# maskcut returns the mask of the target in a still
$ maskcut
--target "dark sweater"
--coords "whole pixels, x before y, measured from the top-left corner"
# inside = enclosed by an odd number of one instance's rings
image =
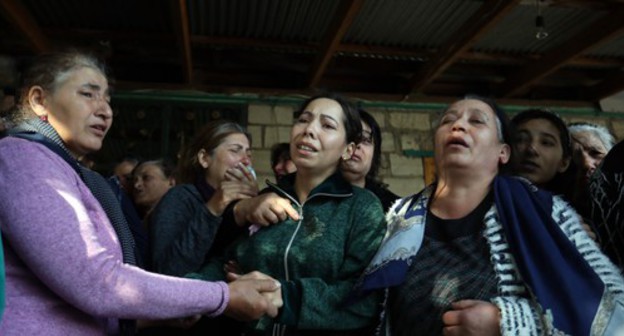
[[[206,207],[204,199],[196,187],[190,184],[183,184],[170,189],[160,201],[150,216],[149,225],[152,270],[159,273],[180,276],[196,271],[213,255],[220,255],[228,244],[235,240],[238,236],[245,232],[245,229],[235,225],[233,220],[228,216],[223,217],[211,214]],[[231,213],[226,210],[227,215]]]
[[[343,307],[343,301],[378,248],[385,231],[384,214],[379,200],[370,192],[364,189],[352,186],[339,174],[335,174],[313,190],[304,205],[298,202],[294,188],[294,175],[283,178],[278,186],[272,185],[268,189],[290,199],[292,203],[303,215],[300,221],[287,220],[261,229],[251,236],[246,237],[235,243],[227,252],[227,259],[237,260],[243,273],[259,270],[281,281],[284,304],[276,320],[263,319],[255,327],[258,332],[270,332],[276,323],[290,330],[295,330],[298,334],[315,331],[324,335],[367,327],[374,323],[379,297],[374,295],[348,307]],[[213,260],[198,273],[189,275],[190,277],[210,280],[223,279],[223,260]]]

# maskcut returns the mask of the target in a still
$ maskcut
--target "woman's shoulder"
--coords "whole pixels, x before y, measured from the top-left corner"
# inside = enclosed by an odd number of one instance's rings
[[[188,203],[194,201],[203,204],[200,194],[198,190],[194,185],[190,184],[179,184],[169,189],[162,198],[159,203],[168,204],[179,204]]]
[[[58,156],[43,145],[29,140],[10,136],[0,139],[0,155],[4,156],[13,155],[17,153],[21,154],[15,156],[15,160],[31,160],[36,159],[42,156]]]
[[[187,197],[191,196],[195,197],[199,197],[201,196],[198,189],[194,185],[190,184],[178,184],[168,190],[167,194],[174,195],[172,196],[182,197],[186,196]]]
[[[67,171],[73,175],[77,175],[73,168],[61,157],[43,145],[29,140],[8,136],[0,140],[0,162],[3,162],[5,166],[15,173],[24,174],[31,170],[37,171],[37,175],[50,177],[48,175]]]

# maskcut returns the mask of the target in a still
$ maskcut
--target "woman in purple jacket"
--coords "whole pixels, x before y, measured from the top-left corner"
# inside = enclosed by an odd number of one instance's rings
[[[103,65],[91,56],[76,52],[40,55],[24,75],[18,112],[13,118],[19,123],[10,136],[0,140],[0,216],[6,265],[6,309],[0,325],[0,335],[81,335],[134,334],[135,328],[132,319],[165,319],[203,314],[210,316],[225,314],[243,320],[256,319],[264,315],[275,316],[281,301],[271,299],[270,294],[280,286],[271,280],[260,281],[208,282],[170,277],[147,272],[135,266],[134,243],[120,208],[106,182],[100,175],[81,166],[77,160],[87,154],[99,150],[112,122],[108,81]]]

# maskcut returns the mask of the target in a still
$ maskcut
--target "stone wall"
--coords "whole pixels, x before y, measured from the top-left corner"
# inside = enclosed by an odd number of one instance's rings
[[[432,126],[436,119],[439,109],[411,109],[380,107],[365,107],[377,120],[382,130],[382,167],[380,174],[384,182],[389,185],[389,189],[399,195],[404,196],[417,192],[425,186],[425,179],[424,158],[431,156],[433,151]],[[270,166],[270,147],[276,142],[288,142],[292,120],[292,112],[298,107],[294,105],[271,105],[259,103],[253,103],[248,106],[248,129],[252,136],[253,160],[260,181],[274,180]],[[624,118],[619,114],[613,114],[605,113],[600,116],[559,113],[568,122],[574,122],[583,121],[596,123],[605,126],[619,139],[624,139]]]

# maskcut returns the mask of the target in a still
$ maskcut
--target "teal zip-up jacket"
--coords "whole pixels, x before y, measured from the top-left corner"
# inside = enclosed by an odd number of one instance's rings
[[[372,296],[347,306],[343,304],[345,299],[379,247],[386,230],[383,208],[377,197],[369,191],[350,184],[338,172],[313,189],[304,204],[299,203],[294,188],[295,173],[282,178],[279,185],[270,184],[263,192],[273,192],[290,199],[292,204],[302,216],[299,221],[289,219],[259,230],[252,235],[235,242],[226,253],[226,260],[234,260],[238,262],[242,274],[257,270],[278,279],[282,284],[282,295],[284,303],[277,318],[270,320],[266,318],[255,324],[255,330],[267,334],[300,334],[314,331],[329,335],[333,331],[342,335],[374,324],[378,309],[379,297]],[[223,270],[224,260],[213,259],[197,273],[189,274],[188,277],[210,280],[222,280],[226,277]]]

